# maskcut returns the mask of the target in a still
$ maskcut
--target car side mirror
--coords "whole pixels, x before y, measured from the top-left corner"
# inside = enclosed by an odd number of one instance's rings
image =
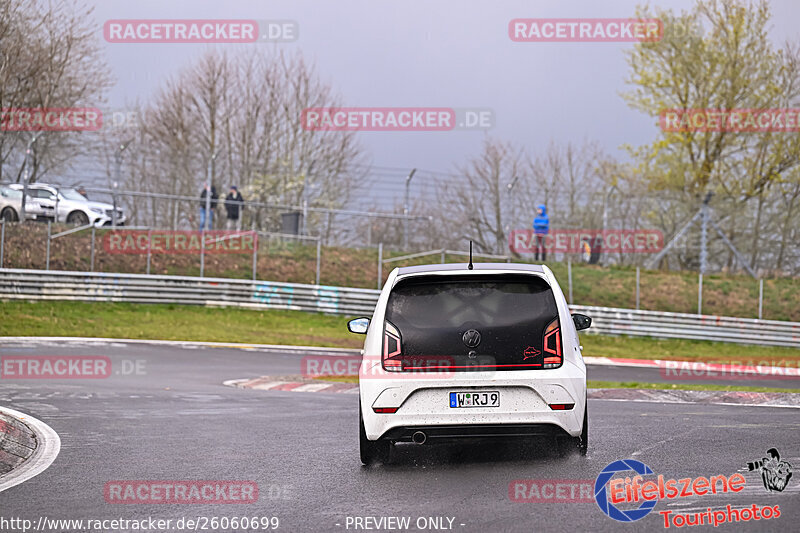
[[[592,323],[592,319],[588,316],[583,314],[575,313],[571,315],[577,331],[584,330],[590,327]]]
[[[370,319],[365,317],[359,317],[361,318],[351,319],[347,324],[349,332],[360,334],[366,334],[367,332],[370,321]]]

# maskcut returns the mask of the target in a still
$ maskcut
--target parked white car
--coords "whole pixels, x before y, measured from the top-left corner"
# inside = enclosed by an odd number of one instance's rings
[[[68,223],[82,226],[92,224],[99,227],[112,225],[113,205],[90,200],[73,188],[67,187],[57,187],[45,184],[36,183],[28,186],[29,197],[33,197],[43,209],[51,213],[50,218],[57,222]],[[124,225],[126,219],[123,209],[117,207],[117,225]],[[13,184],[8,187],[18,190],[23,190],[22,184]]]
[[[20,219],[22,199],[22,191],[7,185],[0,185],[0,219],[9,222],[16,222]],[[26,203],[26,218],[29,220],[52,219],[53,213],[53,209],[46,209],[29,194]]]
[[[561,453],[574,450],[585,456],[588,444],[586,372],[577,331],[592,324],[588,316],[570,313],[564,295],[550,269],[542,265],[486,263],[469,268],[466,264],[429,265],[394,269],[383,288],[372,318],[358,318],[347,323],[350,332],[367,334],[359,377],[360,401],[360,454],[362,463],[387,462],[395,443],[429,443],[478,438],[546,437]]]

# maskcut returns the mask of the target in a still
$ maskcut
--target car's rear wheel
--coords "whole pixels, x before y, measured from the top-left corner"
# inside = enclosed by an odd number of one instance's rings
[[[377,463],[389,463],[392,444],[387,440],[372,441],[368,440],[366,434],[362,415],[359,408],[359,434],[360,456],[361,462],[365,465],[369,465]]]
[[[2,211],[2,214],[0,214],[0,218],[7,222],[14,222],[18,221],[18,217],[16,212],[12,208],[8,207]]]

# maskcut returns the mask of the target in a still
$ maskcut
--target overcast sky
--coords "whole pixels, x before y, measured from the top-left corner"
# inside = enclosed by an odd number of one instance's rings
[[[508,22],[515,18],[597,18],[633,16],[638,1],[556,1],[374,0],[358,1],[170,0],[93,0],[100,38],[118,83],[111,92],[109,106],[120,107],[150,98],[168,77],[191,63],[210,46],[275,48],[298,49],[315,64],[319,73],[350,106],[435,106],[459,108],[491,108],[497,121],[487,135],[516,142],[535,153],[542,150],[550,140],[567,141],[597,140],[608,152],[624,158],[620,146],[625,143],[639,145],[655,137],[655,120],[627,107],[619,95],[625,88],[627,69],[623,53],[632,43],[516,43],[507,36]],[[291,19],[299,24],[299,40],[286,44],[210,45],[184,44],[111,44],[102,39],[102,23],[108,19],[232,19],[237,18],[262,20]],[[452,131],[448,132],[359,132],[359,138],[374,166],[448,171],[479,151],[485,131]],[[773,0],[773,40],[799,39],[800,2],[796,0]],[[690,7],[694,2],[680,0],[655,4],[679,11]]]

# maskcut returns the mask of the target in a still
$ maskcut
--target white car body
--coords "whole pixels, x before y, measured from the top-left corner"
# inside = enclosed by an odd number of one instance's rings
[[[434,442],[439,438],[540,435],[548,435],[579,438],[584,430],[587,392],[586,369],[576,328],[563,293],[551,271],[545,265],[505,264],[475,264],[471,270],[464,264],[434,265],[393,269],[384,286],[369,325],[364,346],[364,358],[360,370],[360,410],[367,441],[389,440],[391,444],[395,442]],[[559,368],[540,368],[528,370],[450,371],[437,375],[430,372],[413,374],[385,370],[382,364],[384,353],[384,325],[388,301],[393,289],[400,281],[416,276],[442,276],[443,281],[454,274],[466,279],[470,276],[530,275],[545,280],[550,287],[556,304],[560,327],[562,363]],[[470,391],[500,391],[499,407],[451,408],[448,403],[449,392]],[[550,405],[573,404],[572,409],[554,410]],[[396,409],[394,413],[376,413],[375,409]],[[413,436],[416,431],[422,432],[424,437]]]
[[[81,195],[74,189],[70,187],[61,188],[50,185],[37,183],[28,185],[28,195],[34,199],[57,223],[74,222],[83,215],[87,223],[98,227],[111,225],[113,208],[111,204],[89,200]],[[124,225],[126,220],[123,209],[117,207],[117,225]],[[23,186],[19,184],[14,184],[10,186],[17,190],[22,190]]]
[[[22,193],[21,191],[6,185],[0,185],[0,218],[10,222],[14,222],[19,221],[20,217],[22,200]],[[29,195],[26,201],[26,218],[29,220],[46,219],[48,218],[46,210],[33,198]]]

